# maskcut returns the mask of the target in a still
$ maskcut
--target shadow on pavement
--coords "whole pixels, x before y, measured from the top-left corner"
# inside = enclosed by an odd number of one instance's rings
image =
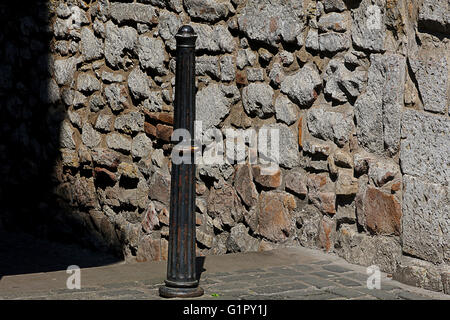
[[[0,281],[3,276],[54,271],[66,270],[69,265],[76,265],[82,268],[101,266],[120,262],[121,260],[110,254],[91,250],[75,244],[56,242],[52,242],[45,240],[36,238],[26,233],[10,232],[1,231],[0,234]]]

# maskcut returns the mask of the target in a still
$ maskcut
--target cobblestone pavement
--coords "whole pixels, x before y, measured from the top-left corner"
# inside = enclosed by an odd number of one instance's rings
[[[302,248],[284,248],[265,252],[232,254],[220,256],[211,256],[198,258],[201,275],[200,282],[205,291],[203,296],[195,299],[227,300],[280,299],[310,300],[369,299],[396,300],[443,299],[450,300],[450,296],[405,285],[390,279],[388,274],[381,273],[381,288],[369,290],[367,286],[368,276],[364,267],[349,264],[336,256],[325,254],[319,251]],[[104,266],[81,269],[81,290],[68,290],[65,283],[70,275],[65,270],[4,276],[0,280],[0,299],[12,299],[79,300],[115,300],[132,299],[145,300],[164,299],[158,296],[158,288],[165,278],[166,264],[163,260],[159,262],[129,263],[122,262]]]

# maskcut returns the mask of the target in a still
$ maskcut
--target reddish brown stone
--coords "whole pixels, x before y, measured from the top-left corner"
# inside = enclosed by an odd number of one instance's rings
[[[96,178],[101,177],[103,177],[107,179],[112,182],[116,182],[117,180],[116,175],[112,172],[104,168],[99,167],[95,167],[94,169],[95,175]]]
[[[202,219],[201,214],[197,212],[196,215],[196,226],[198,226],[202,225]]]
[[[151,236],[146,236],[140,241],[136,255],[136,262],[155,261],[160,261],[161,259],[161,240],[159,239],[152,239]]]
[[[236,173],[234,183],[235,188],[238,194],[246,205],[251,208],[257,201],[258,193],[255,186],[253,182],[252,171],[249,165],[241,165],[236,168]]]
[[[150,204],[150,205],[147,209],[143,215],[143,218],[141,222],[142,227],[145,232],[149,233],[156,228],[155,227],[159,226],[159,222],[158,215],[153,204]]]
[[[100,166],[108,168],[113,170],[117,169],[118,166],[120,162],[120,157],[119,153],[116,152],[108,149],[101,148],[97,148],[93,150],[92,151],[92,159],[94,163],[98,166]]]
[[[357,179],[353,177],[353,170],[351,169],[340,169],[338,172],[338,178],[336,182],[336,194],[339,195],[353,195],[357,194],[359,188]]]
[[[391,191],[396,192],[400,190],[401,188],[401,183],[399,180],[398,182],[394,182],[391,186]]]
[[[313,174],[309,174],[307,180],[307,184],[310,189],[318,190],[322,187],[326,185],[327,181],[327,177],[325,175]]]
[[[161,202],[166,205],[169,205],[170,197],[170,185],[171,181],[169,175],[165,175],[157,171],[153,175],[150,181],[150,198],[153,200],[157,200]]]
[[[171,142],[171,136],[173,131],[173,127],[167,125],[161,124],[157,124],[156,129],[156,134],[157,138],[162,140],[166,142]]]
[[[336,212],[336,194],[333,187],[333,192],[331,189],[332,184],[327,184],[328,179],[326,175],[318,174],[310,174],[307,179],[308,191],[308,196],[310,201],[322,212],[333,216]]]
[[[165,207],[163,208],[162,208],[158,214],[158,219],[161,224],[169,226],[169,212]]]
[[[246,85],[248,84],[247,75],[245,71],[237,71],[236,74],[236,83],[242,85]]]
[[[305,196],[307,193],[306,181],[306,177],[301,173],[296,171],[290,171],[285,177],[285,186],[286,190],[291,192],[297,195]]]
[[[243,218],[243,207],[236,193],[234,188],[229,184],[225,183],[221,189],[211,189],[209,193],[207,202],[208,204],[208,214],[211,214],[215,218],[219,218],[222,225],[233,226]]]
[[[268,191],[270,192],[262,192],[259,197],[257,214],[258,216],[258,220],[257,233],[270,240],[275,241],[282,241],[287,239],[291,233],[293,227],[291,215],[291,211],[295,206],[295,201],[292,195],[282,192]]]
[[[326,216],[323,216],[321,222],[320,220],[319,229],[318,240],[320,247],[324,249],[328,252],[333,248],[334,240],[335,222],[334,220]]]
[[[167,124],[173,125],[173,114],[165,112],[151,112],[147,110],[143,110],[144,114],[149,118],[155,121],[156,122],[161,122]]]
[[[276,188],[280,186],[282,181],[280,168],[276,168],[275,170],[270,169],[269,168],[270,172],[266,171],[262,166],[258,165],[254,165],[253,167],[252,165],[252,171],[255,182],[264,187],[271,188]]]
[[[373,187],[369,186],[366,191],[362,203],[362,209],[367,229],[372,233],[377,234],[391,234],[400,235],[401,216],[402,216],[401,206],[393,194],[387,194]]]
[[[336,194],[332,192],[318,192],[318,198],[320,202],[320,204],[318,208],[323,212],[328,214],[333,215],[336,213]]]
[[[158,120],[164,123],[171,125],[173,125],[173,114],[167,113],[160,113],[158,116]]]
[[[144,129],[145,133],[153,137],[157,137],[157,133],[156,128],[155,126],[147,122],[144,122]]]
[[[161,260],[167,260],[168,258],[168,241],[166,239],[162,238],[161,241]]]

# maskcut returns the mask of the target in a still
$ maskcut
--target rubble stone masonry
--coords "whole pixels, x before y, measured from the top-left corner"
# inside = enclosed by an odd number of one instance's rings
[[[2,38],[0,82],[4,119],[15,119],[9,124],[10,139],[0,141],[1,157],[7,157],[7,146],[19,145],[51,164],[52,195],[61,209],[45,219],[33,219],[35,224],[45,225],[43,233],[71,225],[80,240],[103,249],[115,251],[129,261],[167,259],[170,182],[170,159],[175,79],[175,34],[182,24],[191,24],[197,33],[197,119],[203,121],[203,128],[242,129],[280,128],[280,169],[271,176],[261,174],[261,166],[252,164],[199,165],[197,170],[196,229],[198,255],[218,255],[232,252],[265,250],[290,245],[318,248],[364,266],[377,265],[398,280],[433,290],[448,292],[450,275],[450,0],[434,0],[111,0],[38,2],[48,11],[38,20],[21,16],[16,27],[25,39]],[[35,69],[28,83],[15,83],[15,55],[38,64],[42,58],[48,70]],[[22,163],[19,171],[2,166],[3,189],[8,189],[9,181],[34,177],[27,171],[39,165],[30,161]],[[41,126],[55,128],[50,136],[56,148],[54,156],[45,153],[45,143],[33,137]],[[47,110],[39,126],[31,128],[27,123],[40,110]],[[40,48],[34,37],[48,37],[48,47]],[[35,209],[50,212],[44,198]],[[19,92],[33,92],[28,102]],[[25,105],[31,105],[34,112],[27,114]],[[6,227],[10,218],[5,213],[3,223]]]

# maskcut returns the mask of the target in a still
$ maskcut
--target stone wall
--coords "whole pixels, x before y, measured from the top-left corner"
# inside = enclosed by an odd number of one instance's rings
[[[446,0],[204,0],[72,1],[48,2],[49,37],[48,75],[40,104],[51,106],[49,114],[59,114],[59,143],[54,165],[52,193],[63,210],[55,210],[54,220],[65,225],[75,224],[82,240],[103,248],[117,251],[128,260],[158,260],[167,258],[170,175],[170,140],[173,118],[175,35],[180,25],[191,24],[197,33],[197,120],[203,120],[203,128],[242,129],[279,128],[281,149],[280,169],[271,176],[263,175],[259,165],[227,163],[213,166],[199,165],[197,170],[196,201],[198,255],[261,250],[291,245],[319,248],[361,265],[377,265],[398,280],[433,290],[449,292],[450,234],[450,120],[449,116],[450,2]],[[7,82],[2,81],[3,93],[9,90]]]

